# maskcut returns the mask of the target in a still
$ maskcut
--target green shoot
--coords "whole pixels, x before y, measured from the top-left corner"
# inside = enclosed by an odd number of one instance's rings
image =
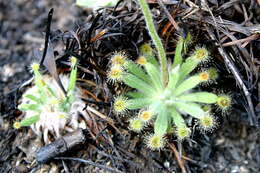
[[[57,117],[63,114],[67,114],[70,109],[72,104],[75,99],[75,89],[77,74],[77,66],[76,68],[77,61],[75,57],[71,57],[71,71],[69,80],[67,88],[67,96],[64,95],[60,88],[57,88],[57,83],[53,82],[52,83],[53,79],[42,75],[39,70],[40,66],[36,63],[33,63],[31,66],[34,76],[35,86],[31,88],[22,96],[23,102],[17,107],[28,115],[20,122],[16,122],[14,125],[15,128],[18,128],[26,126],[30,126],[36,123],[42,119],[43,122],[47,120],[45,117],[50,114],[56,114]],[[52,117],[56,115],[50,115]]]

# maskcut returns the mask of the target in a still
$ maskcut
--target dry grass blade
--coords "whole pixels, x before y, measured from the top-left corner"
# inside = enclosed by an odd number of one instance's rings
[[[68,160],[75,161],[91,165],[97,167],[98,167],[107,171],[112,172],[119,173],[123,173],[123,172],[117,169],[111,167],[96,163],[90,160],[80,159],[81,158],[66,157],[57,157],[54,159],[59,160]]]
[[[180,31],[180,27],[178,25],[175,21],[174,19],[165,6],[162,0],[158,0],[158,2],[159,4],[166,14],[169,20],[177,31]]]
[[[183,160],[182,159],[181,157],[180,159],[180,155],[174,144],[169,144],[170,147],[173,151],[179,165],[181,169],[182,173],[187,173],[185,166],[185,164]]]
[[[243,48],[251,41],[258,39],[260,36],[260,34],[256,33],[257,34],[254,34],[250,36],[243,39],[235,40],[237,41],[232,41],[227,43],[223,43],[222,46],[224,47],[240,44],[244,44],[240,47],[244,47]]]
[[[229,68],[234,76],[239,85],[243,91],[248,103],[249,109],[249,111],[248,112],[251,117],[250,120],[251,125],[255,125],[258,129],[259,127],[259,126],[254,109],[251,97],[251,93],[248,90],[248,89],[244,83],[241,77],[241,76],[236,68],[231,61],[229,56],[226,53],[222,46],[220,45],[218,48],[218,50],[220,54],[224,59],[225,63]],[[207,31],[212,40],[216,41],[216,46],[217,44],[217,40],[214,35],[211,29],[207,27]]]

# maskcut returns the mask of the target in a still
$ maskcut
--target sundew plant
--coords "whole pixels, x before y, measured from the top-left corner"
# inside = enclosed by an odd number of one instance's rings
[[[128,59],[124,52],[115,53],[111,58],[111,66],[108,75],[108,79],[113,82],[122,82],[135,90],[118,96],[114,100],[114,111],[119,115],[124,115],[128,114],[128,110],[139,110],[139,114],[129,120],[129,128],[136,132],[140,132],[148,125],[153,124],[153,132],[145,138],[147,146],[152,149],[160,149],[164,147],[165,142],[164,138],[168,131],[174,127],[174,133],[180,142],[191,135],[191,129],[186,125],[185,118],[188,114],[197,120],[202,132],[213,130],[216,126],[216,119],[210,112],[210,105],[216,105],[225,112],[231,106],[231,98],[227,95],[219,95],[209,92],[201,91],[197,89],[199,85],[207,83],[208,84],[215,80],[218,76],[217,70],[213,68],[206,69],[193,75],[190,74],[200,63],[207,63],[209,57],[209,53],[206,48],[202,47],[196,49],[192,55],[187,58],[183,59],[183,50],[187,48],[187,43],[190,39],[190,35],[186,38],[180,38],[177,44],[175,52],[174,60],[171,64],[167,64],[166,54],[161,41],[154,26],[151,13],[146,0],[139,0],[140,5],[144,15],[147,27],[157,52],[157,58],[149,44],[144,44],[140,50],[141,54],[138,59],[134,62]]]
[[[62,132],[67,131],[71,131],[80,127],[84,128],[84,122],[81,117],[88,119],[85,110],[84,112],[85,103],[81,99],[81,94],[79,88],[76,87],[77,71],[77,60],[74,56],[71,59],[71,72],[69,76],[65,75],[59,75],[61,82],[66,90],[65,94],[54,78],[48,75],[42,75],[39,70],[40,66],[36,63],[33,63],[31,66],[34,76],[34,85],[30,88],[22,95],[21,104],[17,107],[23,112],[24,116],[23,120],[14,123],[14,128],[19,128],[27,126],[30,126],[32,129],[38,136],[43,137],[45,144],[50,142],[49,136],[56,138],[61,136]]]

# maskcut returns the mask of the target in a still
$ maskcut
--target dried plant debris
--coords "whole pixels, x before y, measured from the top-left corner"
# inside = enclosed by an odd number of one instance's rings
[[[70,133],[69,133],[66,135],[43,147],[38,150],[36,154],[36,160],[40,163],[45,163],[49,161],[55,157],[63,154],[71,150],[80,145],[83,145],[85,142],[86,138],[84,133],[82,129],[79,129],[75,131]]]
[[[141,136],[127,130],[129,122],[126,117],[119,120],[109,107],[114,94],[120,94],[130,90],[122,85],[115,85],[108,82],[106,73],[110,68],[110,59],[115,50],[119,52],[126,52],[130,60],[135,61],[140,53],[138,48],[144,43],[150,41],[141,12],[135,0],[123,0],[114,8],[105,8],[92,14],[88,10],[76,9],[66,2],[48,0],[43,3],[36,1],[31,2],[0,2],[1,36],[0,52],[2,59],[0,66],[6,69],[12,68],[12,74],[0,73],[0,97],[0,107],[2,120],[0,122],[0,172],[15,171],[25,172],[45,170],[63,172],[99,172],[103,171],[140,172],[249,172],[259,173],[259,138],[254,127],[259,119],[259,94],[260,88],[258,83],[259,73],[259,32],[260,14],[258,1],[253,0],[245,1],[217,1],[213,0],[197,1],[186,0],[182,1],[161,0],[166,8],[163,9],[157,0],[149,0],[157,29],[167,51],[167,56],[172,59],[178,38],[178,33],[172,21],[174,20],[180,28],[181,36],[191,32],[193,42],[189,46],[190,50],[195,50],[194,45],[205,46],[214,57],[208,63],[217,69],[219,77],[216,83],[214,82],[210,84],[218,89],[214,93],[232,93],[232,110],[228,117],[218,119],[220,127],[215,133],[202,135],[196,132],[191,134],[192,139],[195,139],[197,143],[184,141],[184,145],[180,146],[173,140],[176,138],[167,138],[170,143],[168,148],[159,152],[151,152],[143,145]],[[69,57],[74,56],[78,59],[78,74],[77,85],[86,96],[83,101],[89,106],[86,110],[90,118],[86,123],[89,139],[79,152],[68,153],[64,157],[47,165],[38,165],[26,157],[26,138],[19,134],[32,134],[28,128],[22,128],[18,131],[11,128],[14,119],[22,118],[21,112],[15,109],[22,93],[14,91],[18,84],[32,77],[27,71],[19,71],[32,63],[32,55],[27,53],[45,42],[41,34],[45,25],[47,11],[50,7],[54,7],[53,21],[50,36],[50,42],[53,46],[53,52],[57,65],[58,73],[70,74],[70,67]],[[145,110],[137,115],[149,121],[150,114]],[[71,19],[77,21],[73,29],[72,24]],[[194,121],[188,120],[188,125],[194,125]],[[27,142],[29,147],[32,143],[30,137]],[[208,68],[202,65],[198,71]],[[167,9],[173,20],[166,15]],[[53,31],[54,27],[61,30]],[[21,144],[16,142],[24,139]],[[202,85],[203,91],[207,86]],[[143,63],[142,58],[138,63]],[[133,120],[132,125],[136,124]]]

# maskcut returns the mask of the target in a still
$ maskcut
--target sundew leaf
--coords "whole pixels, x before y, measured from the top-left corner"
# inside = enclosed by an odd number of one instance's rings
[[[46,85],[45,81],[44,81],[42,76],[38,68],[33,68],[34,78],[35,84],[38,90],[38,94],[39,92],[41,102],[43,102],[43,103],[47,100]]]
[[[129,105],[126,107],[131,110],[132,110],[144,108],[149,106],[152,102],[153,101],[149,98],[139,98],[135,99],[130,99],[129,101]]]
[[[176,67],[176,66],[181,64],[183,60],[182,55],[183,48],[184,44],[184,40],[185,39],[181,38],[180,39],[178,42],[175,50],[174,61],[172,68]]]
[[[154,100],[153,98],[153,102],[150,104],[149,109],[151,111],[155,114],[159,114],[161,112],[166,110],[164,109],[163,109],[165,105],[164,103],[159,100]]]
[[[174,68],[173,68],[171,72],[170,72],[168,85],[167,88],[168,89],[171,91],[173,91],[175,88],[178,82],[180,73],[179,72],[180,67],[179,65],[177,66]]]
[[[54,91],[53,92],[52,88],[47,85],[47,89],[50,94],[54,97],[56,97],[56,95]]]
[[[190,102],[194,102],[205,103],[209,104],[216,103],[218,96],[212,93],[206,92],[197,92],[195,93],[185,94],[178,97],[181,100]]]
[[[148,75],[146,74],[142,68],[133,62],[132,61],[128,61],[126,67],[126,68],[128,71],[141,79],[142,79],[148,83],[152,81],[150,80]]]
[[[174,104],[178,110],[182,111],[180,112],[185,112],[189,114],[194,117],[199,119],[200,118],[205,114],[203,110],[200,106],[201,105],[199,105],[195,103],[187,103],[181,102],[178,102],[174,103]]]
[[[185,62],[181,65],[180,74],[181,74],[180,77],[180,82],[182,82],[190,72],[191,72],[198,66],[199,62],[197,59],[192,56],[188,58],[187,58]]]
[[[24,97],[29,99],[37,103],[40,103],[40,98],[37,97],[33,95],[29,94],[25,95]]]
[[[68,95],[74,94],[73,93],[73,92],[75,88],[77,76],[77,67],[76,66],[72,67],[72,71],[71,69],[69,84],[67,89]]]
[[[154,124],[154,131],[156,135],[158,135],[162,136],[166,134],[168,127],[168,116],[166,111],[161,111],[163,112],[160,112],[157,116],[156,120]]]
[[[40,94],[40,98],[43,102],[44,100],[45,102],[46,98],[45,88],[46,90],[45,85],[46,85],[42,78],[42,76],[40,72],[38,71],[40,70],[35,70],[33,71],[34,73],[34,77],[35,85],[37,86],[39,94]]]
[[[163,88],[163,85],[161,81],[161,74],[158,68],[157,68],[153,65],[150,63],[148,63],[144,65],[145,68],[148,74],[149,75],[154,86],[156,88],[160,90]]]
[[[40,105],[38,104],[22,104],[18,106],[18,109],[24,111],[39,111],[39,109]]]
[[[34,72],[34,77],[35,83],[39,90],[43,90],[44,84],[45,86],[43,79],[42,81],[42,76],[40,72],[38,71],[40,70],[36,70],[32,71]]]
[[[147,95],[152,95],[150,94],[154,93],[154,89],[148,84],[144,81],[137,77],[131,74],[126,74],[123,79],[123,82],[127,85],[140,91],[141,92],[142,92]]]
[[[144,94],[140,92],[129,92],[125,94],[127,95],[126,96],[130,97],[131,98],[137,99],[138,98],[145,98],[145,94]]]
[[[29,126],[37,122],[38,120],[39,122],[40,116],[38,115],[34,115],[36,116],[32,116],[28,118],[23,119],[20,123],[21,126]]]
[[[160,67],[158,61],[155,57],[154,55],[147,55],[145,56],[147,60],[147,62],[148,62],[152,64],[158,69],[160,69]]]
[[[59,106],[59,110],[63,112],[68,112],[69,111],[72,100],[70,100],[66,99],[66,100],[60,103]],[[69,98],[74,99],[74,95],[73,97],[71,97]]]
[[[186,91],[187,91],[197,86],[200,82],[199,76],[197,75],[193,75],[195,76],[192,76],[187,79],[177,86],[175,91],[174,92],[175,95],[178,96]]]
[[[179,112],[174,108],[171,109],[171,114],[170,114],[173,120],[174,124],[178,127],[185,127],[186,125],[185,121]]]
[[[188,32],[184,40],[183,49],[184,53],[187,53],[188,44],[191,43],[192,39],[192,37],[190,33],[191,32]]]

